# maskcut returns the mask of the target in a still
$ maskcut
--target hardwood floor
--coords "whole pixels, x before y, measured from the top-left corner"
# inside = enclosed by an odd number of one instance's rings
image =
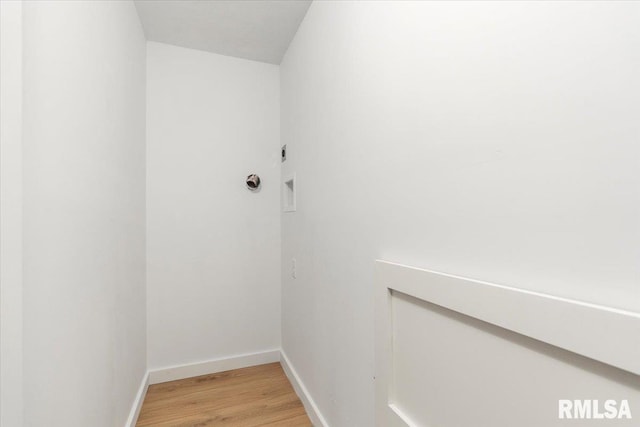
[[[255,427],[259,426],[278,427],[303,427],[312,426],[303,406],[285,375],[278,362],[269,364],[218,373],[158,384],[151,385],[144,400],[137,426],[208,427],[212,426]]]

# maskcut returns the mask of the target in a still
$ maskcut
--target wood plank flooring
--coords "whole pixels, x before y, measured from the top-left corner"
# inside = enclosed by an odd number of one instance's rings
[[[213,426],[254,427],[262,426],[275,427],[312,427],[303,406],[285,375],[279,362],[269,364],[151,385],[144,400],[137,426],[182,427],[209,427]]]

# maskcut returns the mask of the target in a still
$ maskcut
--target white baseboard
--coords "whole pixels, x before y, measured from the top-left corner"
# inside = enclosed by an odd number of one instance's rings
[[[287,377],[291,383],[296,393],[301,400],[312,423],[316,427],[325,427],[329,426],[283,350],[278,349],[258,353],[246,354],[196,363],[157,369],[148,371],[144,377],[130,412],[126,427],[135,427],[148,387],[153,384],[193,377],[269,363],[280,362]]]
[[[281,354],[280,361],[285,373],[303,404],[308,415],[314,427],[329,427],[329,425],[324,418],[310,394],[300,378],[283,350],[281,350]]]
[[[204,375],[236,369],[276,362],[280,361],[280,350],[277,349],[268,351],[257,353],[239,355],[207,361],[169,367],[152,370],[149,371],[149,384],[154,384],[188,378],[196,376]]]
[[[150,373],[146,372],[142,379],[139,389],[137,393],[134,401],[131,408],[129,416],[126,423],[126,427],[135,427],[148,388],[149,384],[149,374]]]

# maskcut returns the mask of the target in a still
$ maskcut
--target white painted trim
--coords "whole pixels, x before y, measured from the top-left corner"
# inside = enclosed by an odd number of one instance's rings
[[[389,403],[389,409],[394,413],[396,417],[393,421],[392,427],[418,427],[418,425],[411,420],[398,406],[392,403]]]
[[[127,420],[126,427],[135,427],[145,396],[150,385],[197,376],[210,374],[276,362],[280,362],[283,369],[298,396],[301,400],[314,427],[330,427],[326,421],[283,350],[278,349],[262,352],[235,356],[190,364],[180,365],[147,371],[137,393]]]
[[[154,384],[204,375],[236,369],[276,362],[280,361],[280,350],[276,349],[258,353],[244,354],[206,361],[155,369],[149,371],[149,384]]]
[[[149,372],[146,372],[142,379],[139,389],[137,393],[134,401],[131,408],[130,413],[125,426],[128,427],[135,427],[149,386]]]
[[[632,312],[569,299],[396,264],[378,260],[376,264],[375,285],[376,314],[375,318],[376,426],[399,425],[399,415],[394,400],[391,310],[392,292],[399,292],[483,321],[636,374],[640,374],[640,349],[635,338],[640,336],[640,313]],[[407,418],[402,423],[407,425]]]
[[[640,314],[608,307],[446,274],[378,261],[378,278],[381,285],[386,287],[521,334],[639,375],[640,371],[640,347],[632,337],[640,337]]]
[[[293,387],[296,393],[302,402],[309,417],[314,427],[329,427],[329,426],[309,392],[300,378],[283,349],[281,351],[281,356],[280,361],[286,375]]]

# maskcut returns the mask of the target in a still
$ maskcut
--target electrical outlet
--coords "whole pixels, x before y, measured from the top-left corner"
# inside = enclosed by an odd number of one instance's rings
[[[296,279],[297,272],[296,270],[297,266],[296,259],[294,258],[292,258],[291,263],[291,277],[294,279]]]

